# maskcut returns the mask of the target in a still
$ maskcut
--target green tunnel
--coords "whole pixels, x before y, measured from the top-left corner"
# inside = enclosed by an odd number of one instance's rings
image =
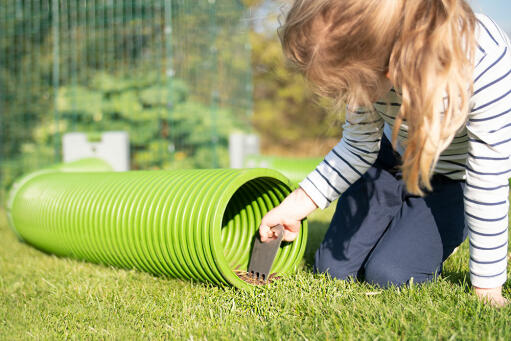
[[[233,169],[113,172],[107,164],[97,159],[89,159],[32,173],[19,180],[13,187],[9,195],[7,209],[10,226],[22,241],[48,253],[129,269],[134,268],[157,275],[247,288],[251,286],[237,277],[235,270],[247,270],[252,245],[260,221],[264,214],[277,205],[292,191],[293,185],[279,172],[267,169],[231,170]],[[293,243],[282,243],[271,272],[282,274],[294,272],[304,254],[307,234],[307,222],[303,221],[300,235]]]

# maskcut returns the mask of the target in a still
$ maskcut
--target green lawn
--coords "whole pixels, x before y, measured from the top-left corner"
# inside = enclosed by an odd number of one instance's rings
[[[28,339],[183,339],[378,339],[511,339],[511,308],[494,309],[479,303],[470,290],[467,277],[468,248],[466,244],[447,262],[443,277],[434,283],[419,287],[382,291],[364,284],[337,281],[312,274],[310,270],[314,250],[320,242],[332,213],[331,209],[314,215],[310,221],[310,241],[302,270],[267,287],[250,291],[216,287],[211,285],[157,277],[136,271],[127,271],[51,256],[18,242],[7,226],[2,213],[0,224],[0,340]],[[511,288],[509,280],[506,287],[506,296],[511,298]]]

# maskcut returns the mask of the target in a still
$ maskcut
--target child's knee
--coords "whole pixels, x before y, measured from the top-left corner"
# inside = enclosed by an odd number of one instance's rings
[[[352,266],[347,262],[341,262],[333,258],[331,254],[327,252],[322,252],[319,249],[316,253],[314,267],[314,273],[326,273],[333,278],[343,280],[356,279],[358,271]]]
[[[367,282],[371,284],[379,286],[385,288],[393,285],[396,286],[400,286],[406,283],[410,278],[406,273],[390,266],[384,263],[373,262],[366,265],[364,273],[364,277]]]
[[[383,288],[394,286],[398,287],[401,286],[406,285],[412,282],[417,284],[426,282],[431,280],[435,277],[436,273],[415,273],[410,269],[404,268],[380,258],[370,259],[366,264],[364,268],[364,277],[365,281],[371,284],[379,286]]]

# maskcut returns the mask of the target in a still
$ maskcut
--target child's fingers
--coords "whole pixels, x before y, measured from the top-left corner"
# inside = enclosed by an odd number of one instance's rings
[[[286,229],[284,233],[284,235],[283,240],[287,242],[291,242],[295,240],[297,238],[298,234],[297,232],[293,232]]]
[[[299,221],[294,222],[296,223],[291,224],[287,224],[285,227],[285,231],[283,239],[285,241],[290,242],[294,241],[297,237],[301,226],[301,222]]]
[[[280,224],[281,219],[281,215],[280,215],[278,210],[272,209],[274,210],[269,211],[263,218],[260,225],[259,230],[260,238],[262,242],[264,242],[268,240],[276,238],[273,231],[271,231],[271,227]]]
[[[274,238],[274,232],[272,231],[271,230],[269,226],[262,224],[259,229],[259,233],[261,241],[264,242]]]

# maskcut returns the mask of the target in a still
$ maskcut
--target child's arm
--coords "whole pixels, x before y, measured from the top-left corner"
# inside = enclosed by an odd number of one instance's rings
[[[347,109],[346,118],[346,122],[343,127],[343,136],[341,140],[325,158],[323,162],[300,183],[300,186],[316,204],[319,208],[326,208],[334,201],[365,173],[374,163],[378,154],[383,133],[384,121],[378,113],[365,109],[351,110]]]
[[[501,297],[500,288],[506,280],[507,274],[509,187],[508,179],[511,173],[511,61],[510,46],[500,45],[487,52],[475,69],[474,93],[471,102],[471,109],[467,126],[469,137],[465,194],[465,216],[469,228],[470,250],[470,264],[471,282],[480,297]]]
[[[284,239],[288,241],[294,240],[300,227],[300,221],[307,216],[318,207],[325,208],[336,199],[353,183],[360,178],[375,161],[377,157],[383,132],[384,121],[376,112],[360,109],[352,111],[347,110],[346,117],[346,122],[343,128],[343,137],[337,146],[327,155],[322,163],[300,183],[300,188],[287,197],[280,205],[266,214],[261,223],[260,234],[263,241],[273,236],[270,227],[281,223],[286,229]]]

